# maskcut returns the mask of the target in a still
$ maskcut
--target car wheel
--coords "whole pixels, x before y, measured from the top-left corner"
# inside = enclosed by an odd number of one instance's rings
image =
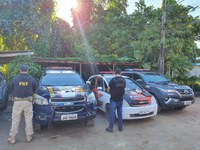
[[[2,107],[1,106],[0,111],[4,111],[7,107],[8,101],[8,95],[6,93],[3,99],[5,99],[5,100]]]
[[[34,122],[33,127],[34,131],[37,132],[41,131],[42,129],[42,125],[38,124],[35,124]]]
[[[180,111],[186,108],[186,106],[179,106],[181,107],[177,107],[176,110],[180,110]]]
[[[105,115],[107,120],[109,121],[110,110],[109,107],[110,107],[109,104],[106,104],[106,110]]]
[[[157,113],[159,113],[162,109],[162,108],[159,102],[157,97],[156,96],[152,94],[155,98],[156,99],[157,107],[158,105]]]
[[[159,103],[157,101],[158,108],[157,113],[161,111],[162,109]]]
[[[94,125],[95,119],[92,119],[84,121],[84,125],[87,126],[93,126]]]

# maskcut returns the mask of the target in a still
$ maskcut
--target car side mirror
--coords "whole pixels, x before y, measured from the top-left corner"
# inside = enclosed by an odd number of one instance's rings
[[[87,86],[88,85],[91,85],[91,81],[86,81]]]

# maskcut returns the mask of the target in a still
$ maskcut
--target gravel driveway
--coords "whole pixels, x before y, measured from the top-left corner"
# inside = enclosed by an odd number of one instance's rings
[[[17,142],[14,146],[7,143],[7,140],[11,124],[11,108],[12,103],[10,102],[7,110],[3,112],[0,112],[0,150],[119,150],[117,149],[124,150],[200,150],[200,98],[196,98],[196,102],[192,105],[181,111],[173,110],[166,110],[161,112],[156,116],[152,118],[140,120],[136,120],[124,121],[124,128],[123,132],[119,132],[116,124],[113,133],[109,133],[105,131],[106,126],[107,128],[108,123],[103,113],[99,111],[97,114],[97,117],[95,121],[95,125],[90,127],[84,127],[81,123],[77,124],[57,125],[50,129],[46,128],[40,132],[36,132],[34,135],[34,140],[30,143],[26,143],[25,141],[24,122],[21,123],[19,133],[17,137]]]

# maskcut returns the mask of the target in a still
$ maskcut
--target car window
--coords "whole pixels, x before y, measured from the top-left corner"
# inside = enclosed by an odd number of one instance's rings
[[[102,87],[103,90],[103,79],[100,77],[98,77],[97,87]]]
[[[104,90],[107,91],[108,86],[104,80],[103,82],[105,90],[104,88]]]
[[[96,82],[96,78],[98,77],[94,77],[90,79],[92,89],[93,88],[95,88],[96,84],[95,86]]]
[[[121,74],[129,77],[133,79],[133,74],[131,73],[123,73]]]
[[[143,77],[146,82],[160,83],[161,82],[169,82],[170,80],[166,78],[165,77],[158,74],[144,74]]]
[[[132,78],[135,80],[140,79],[142,79],[140,75],[136,74],[133,74]]]
[[[133,89],[142,90],[142,88],[136,84],[133,80],[127,78],[125,79],[126,83],[126,89],[129,90]]]
[[[80,86],[84,85],[84,81],[82,79],[78,74],[74,73],[66,73],[68,74],[62,73],[64,74],[58,74],[55,73],[51,74],[47,74],[42,78],[41,85],[46,86]]]
[[[109,85],[110,80],[111,82],[112,77],[106,77],[106,80]]]

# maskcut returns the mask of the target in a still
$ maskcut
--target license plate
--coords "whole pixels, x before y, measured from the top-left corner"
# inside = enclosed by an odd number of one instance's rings
[[[150,112],[146,110],[147,111],[140,111],[139,114],[141,115],[148,114]]]
[[[78,116],[77,118],[77,114],[69,114],[67,115],[61,115],[61,119],[62,121],[69,120],[77,120]]]
[[[184,105],[191,105],[193,103],[190,101],[184,101]]]

